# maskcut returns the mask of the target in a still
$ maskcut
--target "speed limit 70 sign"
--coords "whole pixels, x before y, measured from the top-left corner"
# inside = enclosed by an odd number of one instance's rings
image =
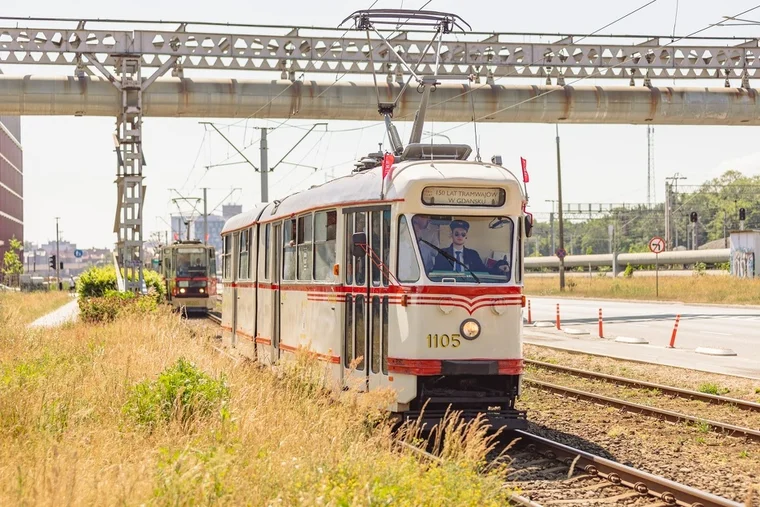
[[[648,246],[649,246],[650,251],[656,254],[662,253],[665,249],[665,242],[663,238],[659,237],[653,237],[649,242]]]

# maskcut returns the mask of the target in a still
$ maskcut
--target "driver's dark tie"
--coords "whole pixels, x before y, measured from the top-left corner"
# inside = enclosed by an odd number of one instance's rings
[[[462,263],[461,254],[463,252],[457,251],[455,253],[457,262],[455,267],[455,271],[458,272],[462,272],[462,266],[461,261]]]

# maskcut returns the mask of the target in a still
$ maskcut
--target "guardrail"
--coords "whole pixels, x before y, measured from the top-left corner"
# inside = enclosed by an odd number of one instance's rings
[[[596,254],[592,255],[570,255],[565,257],[564,262],[566,268],[579,267],[612,267],[614,272],[630,263],[632,266],[653,265],[657,262],[661,266],[670,265],[693,264],[698,263],[713,264],[726,262],[730,261],[730,249],[722,249],[671,251],[660,253],[658,260],[653,252],[643,253]],[[559,258],[555,256],[544,256],[542,257],[525,257],[525,269],[559,268]]]

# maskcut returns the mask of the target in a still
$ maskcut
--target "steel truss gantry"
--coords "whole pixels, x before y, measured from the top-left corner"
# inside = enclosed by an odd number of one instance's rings
[[[184,70],[232,70],[280,72],[280,78],[295,81],[297,75],[308,73],[366,75],[385,74],[388,82],[404,82],[407,70],[401,59],[420,62],[413,71],[417,76],[468,77],[477,83],[493,84],[499,78],[541,78],[547,84],[565,85],[565,78],[623,79],[651,86],[651,79],[720,79],[728,88],[730,79],[739,79],[750,94],[749,80],[760,70],[760,49],[757,38],[664,38],[646,35],[611,36],[525,33],[452,33],[443,44],[429,44],[430,32],[378,27],[374,33],[328,28],[210,23],[0,17],[0,66],[12,64],[75,66],[75,74],[83,84],[94,69],[117,88],[121,100],[116,125],[117,176],[118,200],[114,228],[117,235],[118,256],[128,290],[140,290],[143,284],[142,263],[143,226],[142,213],[145,194],[142,171],[145,160],[142,149],[143,92],[159,77],[171,70],[174,77],[183,77]],[[154,69],[148,78],[142,78],[143,69]]]
[[[430,32],[377,27],[378,33],[366,38],[363,33],[343,29],[311,27],[182,22],[151,22],[132,20],[103,20],[0,17],[0,64],[69,65],[78,63],[82,58],[105,67],[115,66],[120,55],[128,54],[140,58],[142,67],[162,67],[168,60],[176,57],[175,74],[180,75],[184,69],[279,71],[283,79],[294,79],[299,73],[358,74],[386,73],[389,79],[402,79],[405,69],[398,56],[421,63],[415,72],[420,75],[434,75],[436,62],[440,62],[438,76],[461,75],[491,80],[497,78],[556,78],[561,86],[565,78],[593,77],[599,79],[696,79],[709,78],[749,80],[760,68],[760,48],[757,37],[663,37],[652,35],[606,35],[523,33],[455,33],[442,45],[428,47]],[[380,35],[393,43],[394,52],[383,44]],[[145,28],[125,30],[115,28],[124,24]]]

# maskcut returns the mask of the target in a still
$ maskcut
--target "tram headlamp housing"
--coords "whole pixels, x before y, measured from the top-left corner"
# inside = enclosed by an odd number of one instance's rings
[[[186,292],[185,288],[180,288],[179,291],[180,294],[184,294]]]
[[[473,340],[477,338],[481,332],[481,327],[478,321],[474,319],[470,318],[463,321],[460,325],[460,333],[462,337],[468,340]]]

